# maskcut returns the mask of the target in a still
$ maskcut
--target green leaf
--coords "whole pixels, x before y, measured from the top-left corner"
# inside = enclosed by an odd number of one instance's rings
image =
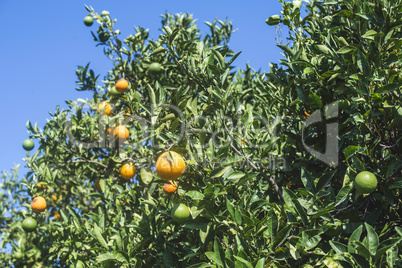
[[[275,237],[272,247],[274,250],[280,246],[288,237],[292,229],[292,225],[288,225],[281,229]]]
[[[205,195],[198,191],[192,190],[194,191],[190,191],[185,194],[194,200],[200,200],[204,199]]]
[[[147,170],[147,168],[141,168],[140,173],[140,177],[142,182],[146,185],[148,185],[151,181],[152,183],[153,177],[153,175],[151,171]]]
[[[303,167],[301,169],[301,179],[303,184],[306,188],[308,190],[314,194],[315,192],[315,188],[314,181],[310,173]]]
[[[360,51],[362,50],[358,50],[357,60],[357,64],[360,70],[366,77],[369,76],[370,72],[369,65],[366,56]]]
[[[216,263],[220,266],[224,266],[225,255],[223,251],[222,247],[217,237],[215,237],[214,242],[214,250],[215,256],[218,262]]]
[[[276,214],[273,208],[268,211],[268,218],[266,223],[267,227],[267,231],[272,241],[276,236],[279,224],[277,215]]]
[[[105,240],[102,235],[102,231],[101,230],[96,223],[94,223],[94,227],[93,230],[96,237],[98,241],[101,245],[102,246],[107,249],[108,249],[108,246]]]
[[[230,199],[226,199],[226,206],[229,213],[233,221],[235,221],[235,214],[233,206],[229,200]]]
[[[253,268],[252,264],[243,258],[238,256],[234,256],[235,259],[243,264],[248,268]]]
[[[231,166],[225,166],[227,167],[223,167],[218,169],[213,170],[210,175],[211,178],[217,178],[222,176],[225,172],[231,168]]]
[[[207,257],[209,259],[218,265],[218,267],[223,267],[222,263],[220,261],[214,252],[213,252],[207,251],[209,252],[205,252],[205,254]]]
[[[365,222],[365,226],[367,231],[367,242],[368,248],[372,256],[374,256],[376,253],[377,249],[379,245],[379,238],[373,227],[366,223]]]
[[[257,263],[255,267],[256,268],[264,268],[265,264],[265,258],[261,258]]]
[[[362,233],[363,227],[363,225],[360,225],[352,234],[349,238],[348,243],[348,252],[350,253],[354,253],[355,251],[351,243],[355,241],[359,241]]]
[[[330,240],[329,243],[333,250],[334,249],[336,253],[336,254],[341,255],[348,252],[348,248],[347,245],[341,243],[336,241]]]
[[[339,54],[348,54],[355,51],[356,48],[351,46],[345,46],[343,47],[336,52]]]
[[[382,94],[384,94],[392,92],[398,90],[402,87],[402,84],[388,84],[390,85],[386,85],[382,87],[375,91],[375,93]]]
[[[293,202],[295,206],[297,212],[301,218],[304,225],[307,225],[308,224],[308,220],[307,215],[304,208],[301,206],[300,202],[296,199],[294,199]]]
[[[79,215],[69,206],[67,206],[67,208],[69,212],[72,216],[73,218],[73,222],[76,228],[79,229],[81,226],[81,220]]]
[[[352,241],[351,244],[357,251],[357,254],[362,256],[368,261],[369,261],[371,257],[369,249],[361,242],[359,241]]]
[[[237,183],[240,179],[244,177],[246,175],[242,172],[240,171],[237,171],[230,173],[227,177],[228,180],[232,181],[232,183]]]
[[[343,202],[345,201],[352,189],[352,188],[349,184],[345,186],[341,188],[341,189],[338,193],[336,197],[336,202],[335,206],[337,206]]]
[[[318,96],[313,92],[311,92],[308,96],[308,104],[312,110],[317,110],[322,108],[322,102],[319,96]]]

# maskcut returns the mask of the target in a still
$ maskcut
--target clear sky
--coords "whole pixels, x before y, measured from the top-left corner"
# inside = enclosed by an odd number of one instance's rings
[[[84,4],[90,5],[99,13],[103,10],[109,11],[112,18],[117,18],[116,29],[121,30],[121,39],[134,32],[133,26],[139,26],[150,29],[150,36],[156,38],[160,32],[160,15],[166,11],[170,13],[191,13],[204,34],[208,28],[202,23],[208,21],[212,22],[215,18],[232,20],[235,31],[229,45],[234,52],[243,51],[234,63],[236,67],[242,68],[248,63],[256,70],[269,71],[269,62],[277,62],[281,57],[281,51],[275,44],[275,27],[266,25],[265,19],[280,12],[281,6],[278,0],[236,1],[205,0],[201,1],[174,1],[96,0],[52,1],[48,0],[30,1],[0,0],[0,17],[3,25],[0,41],[1,58],[0,63],[1,116],[0,147],[0,171],[9,170],[16,164],[21,163],[20,176],[24,175],[27,171],[22,160],[27,155],[22,146],[22,141],[29,137],[25,125],[28,119],[42,128],[50,116],[48,112],[54,112],[56,106],[66,107],[65,100],[72,100],[90,98],[92,94],[75,91],[75,72],[77,65],[85,65],[91,61],[91,67],[102,78],[111,67],[110,62],[103,54],[102,47],[96,47],[89,30],[97,31],[96,21],[90,29],[83,24],[83,19],[87,14]],[[34,153],[38,146],[35,141]]]

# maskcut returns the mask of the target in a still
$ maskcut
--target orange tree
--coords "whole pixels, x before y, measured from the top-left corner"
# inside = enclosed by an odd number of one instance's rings
[[[57,109],[42,130],[27,122],[29,136],[40,144],[38,150],[27,154],[26,165],[30,170],[22,179],[11,178],[12,183],[4,184],[14,202],[4,201],[0,204],[1,245],[7,247],[0,254],[0,263],[17,267],[291,267],[401,267],[401,144],[400,38],[402,24],[398,16],[402,1],[311,1],[303,7],[301,1],[283,2],[283,12],[266,19],[269,25],[282,25],[290,32],[285,45],[278,34],[278,45],[283,51],[282,67],[271,64],[269,73],[255,72],[249,67],[235,71],[232,64],[239,54],[230,50],[228,44],[232,31],[231,23],[218,20],[208,24],[210,32],[203,37],[189,14],[162,16],[162,31],[157,40],[149,39],[147,30],[137,26],[135,33],[123,39],[108,12],[97,13],[88,6],[89,15],[100,25],[92,34],[112,63],[112,67],[101,83],[89,65],[77,69],[78,89],[94,92],[90,100],[67,101],[68,109]],[[354,178],[362,171],[371,171],[369,185],[364,194],[355,191]],[[48,209],[37,214],[31,210],[31,201],[38,196],[45,198]],[[22,223],[27,217],[37,220],[36,230],[23,231]],[[121,177],[122,166],[132,166],[130,176]],[[167,194],[162,189],[167,182],[178,189]],[[163,173],[155,171],[157,159],[167,151],[160,163]],[[98,108],[105,100],[110,113]],[[306,16],[301,18],[300,9],[306,7]]]

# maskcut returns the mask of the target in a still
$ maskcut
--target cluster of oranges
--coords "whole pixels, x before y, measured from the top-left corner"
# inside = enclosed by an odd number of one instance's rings
[[[167,151],[160,155],[155,165],[157,174],[163,179],[169,181],[169,183],[164,184],[163,189],[164,193],[168,195],[174,194],[178,190],[178,185],[175,180],[183,174],[186,168],[184,159],[178,153],[171,151]],[[124,125],[117,125],[116,127],[107,129],[107,134],[113,133],[114,136],[121,141],[127,140],[130,134],[129,130]],[[136,166],[131,162],[123,164],[120,170],[120,174],[123,179],[127,181],[134,177],[136,174]],[[40,213],[46,210],[47,204],[45,198],[38,196],[33,199],[31,206],[32,210],[36,213]],[[103,101],[98,106],[98,112],[108,116],[112,114],[113,106],[107,101]],[[120,93],[125,93],[129,85],[128,81],[123,78],[117,81],[115,85],[115,90]],[[99,179],[95,180],[95,188],[98,192],[102,192]],[[53,194],[52,199],[57,202],[58,196]],[[55,219],[60,217],[59,213],[56,212]]]

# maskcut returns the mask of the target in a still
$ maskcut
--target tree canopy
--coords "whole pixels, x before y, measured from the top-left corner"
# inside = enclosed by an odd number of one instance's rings
[[[85,19],[97,46],[101,46],[112,65],[108,74],[98,75],[88,63],[77,67],[77,90],[93,92],[92,99],[67,100],[68,109],[57,108],[43,129],[27,121],[28,136],[41,145],[28,153],[24,160],[30,171],[21,178],[4,172],[0,189],[0,249],[0,267],[185,267],[401,267],[402,230],[401,226],[402,148],[401,66],[402,22],[399,17],[402,1],[368,0],[282,1],[282,14],[270,16],[265,23],[278,29],[277,43],[284,53],[279,65],[271,63],[269,72],[256,71],[249,66],[236,69],[234,63],[240,52],[230,50],[229,41],[233,30],[231,22],[217,19],[208,25],[209,32],[202,36],[191,14],[163,14],[161,30],[158,40],[150,39],[148,31],[136,26],[134,32],[123,39],[111,14],[105,11],[99,14],[90,7],[86,7],[94,25]],[[47,207],[44,212],[34,213],[30,203],[38,195],[46,199]],[[22,227],[25,218],[35,218],[38,227]],[[368,171],[367,176],[355,181],[362,171]],[[286,32],[284,41],[278,35]]]

